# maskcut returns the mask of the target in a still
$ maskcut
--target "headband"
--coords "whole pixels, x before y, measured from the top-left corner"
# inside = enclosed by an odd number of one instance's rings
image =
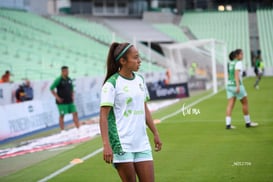
[[[115,59],[115,61],[118,61],[130,47],[134,45],[130,44],[126,46],[119,54]]]

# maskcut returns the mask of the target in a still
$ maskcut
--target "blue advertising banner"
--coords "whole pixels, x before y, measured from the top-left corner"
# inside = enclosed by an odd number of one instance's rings
[[[150,99],[153,100],[165,99],[180,98],[189,97],[188,83],[169,84],[167,84],[167,85],[160,82],[155,82],[157,83],[147,83],[147,87],[150,95]]]

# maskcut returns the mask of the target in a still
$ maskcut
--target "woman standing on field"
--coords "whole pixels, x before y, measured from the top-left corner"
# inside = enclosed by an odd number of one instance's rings
[[[239,99],[242,105],[242,109],[244,116],[244,118],[246,125],[245,125],[247,128],[252,127],[258,126],[258,123],[251,122],[248,109],[248,105],[247,94],[244,86],[242,80],[242,74],[243,70],[242,66],[243,52],[240,48],[236,50],[231,52],[229,56],[230,60],[228,67],[228,81],[227,90],[226,88],[228,101],[226,112],[226,129],[233,129],[236,127],[231,125],[231,116],[233,108],[235,104],[236,99]]]
[[[103,144],[103,157],[106,163],[113,163],[117,170],[120,177],[123,182],[136,182],[136,175],[140,182],[154,182],[154,174],[153,161],[150,143],[146,131],[146,124],[154,135],[155,150],[160,152],[162,144],[160,140],[158,132],[154,124],[149,110],[146,103],[149,98],[148,92],[143,77],[136,73],[135,72],[139,69],[141,61],[137,50],[132,44],[126,43],[112,43],[108,54],[107,65],[107,72],[101,94],[100,123],[100,127]]]

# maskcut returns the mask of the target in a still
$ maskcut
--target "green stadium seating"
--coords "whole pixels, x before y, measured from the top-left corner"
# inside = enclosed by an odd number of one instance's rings
[[[233,50],[240,48],[244,51],[244,63],[246,67],[251,66],[250,51],[249,31],[248,22],[248,13],[245,9],[240,11],[222,12],[211,11],[205,12],[185,12],[182,18],[180,25],[189,27],[195,36],[199,39],[211,39],[211,38],[223,41],[227,43],[227,49],[228,53]]]
[[[186,42],[188,39],[185,35],[181,28],[181,27],[178,26],[170,23],[161,23],[163,24],[157,23],[159,24],[153,24],[154,27],[158,30],[166,34],[170,37],[174,39],[175,41],[180,42]]]
[[[1,57],[0,64],[1,68],[0,71],[11,69],[14,74],[12,78],[13,81],[19,81],[27,77],[32,80],[51,80],[60,74],[60,68],[63,64],[69,66],[71,71],[70,76],[74,78],[76,77],[91,76],[100,76],[105,75],[105,64],[109,47],[112,40],[109,36],[112,36],[112,32],[102,25],[77,18],[76,25],[74,28],[79,30],[79,32],[85,30],[93,39],[82,35],[49,19],[28,12],[2,9],[0,9],[0,53]],[[92,25],[92,32],[86,29]],[[71,20],[75,21],[74,18],[68,18],[70,23]],[[156,65],[153,70],[159,70]],[[149,70],[143,69],[144,72]]]
[[[257,15],[258,26],[259,38],[260,48],[262,52],[262,57],[266,68],[267,67],[272,67],[273,65],[273,30],[273,10],[271,9],[265,9],[263,10],[261,9],[256,11]]]
[[[112,41],[113,43],[113,33],[115,32],[110,31],[107,27],[99,23],[85,20],[86,19],[79,18],[72,16],[52,16],[51,18],[65,25],[70,27],[70,28],[78,30],[80,32],[90,36],[94,38],[107,44],[110,44]],[[124,42],[125,40],[120,37],[117,37],[116,35],[115,40],[119,42]]]

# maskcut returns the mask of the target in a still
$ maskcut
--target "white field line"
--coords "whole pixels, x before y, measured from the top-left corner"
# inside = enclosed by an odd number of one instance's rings
[[[38,181],[39,182],[45,182],[54,177],[62,173],[76,165],[77,164],[70,164],[60,169],[53,173]],[[100,148],[91,153],[81,159],[82,160],[84,161],[96,155],[101,152],[102,152],[103,148]]]

